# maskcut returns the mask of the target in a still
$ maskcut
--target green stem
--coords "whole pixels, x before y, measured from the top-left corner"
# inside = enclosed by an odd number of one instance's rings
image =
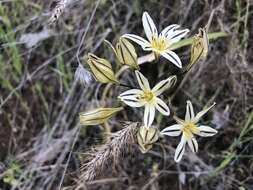
[[[180,41],[174,44],[169,48],[172,50],[173,50],[186,46],[191,45],[193,41],[193,37],[189,37],[191,38],[187,38]],[[208,33],[208,39],[210,40],[214,40],[218,38],[225,37],[229,36],[228,35],[227,33],[223,32],[215,32],[213,33]]]

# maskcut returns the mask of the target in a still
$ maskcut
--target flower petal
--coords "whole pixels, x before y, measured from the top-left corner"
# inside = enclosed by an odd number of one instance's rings
[[[148,41],[141,37],[133,34],[124,34],[122,37],[129,39],[140,45],[144,50],[149,50],[148,48],[150,47],[150,43]]]
[[[192,103],[188,100],[187,103],[186,110],[185,121],[188,122],[192,120],[193,118],[194,120],[195,115],[193,109]]]
[[[178,30],[171,32],[167,37],[167,41],[168,39],[171,44],[178,42],[180,39],[181,41],[181,38],[185,37],[189,31],[189,29],[185,29],[183,30]]]
[[[189,146],[192,151],[192,152],[196,153],[198,150],[198,144],[196,140],[196,138],[192,137],[194,138],[192,138],[189,140],[187,142]]]
[[[215,101],[211,106],[201,111],[197,114],[193,120],[193,122],[197,123],[204,114],[205,114],[212,108],[216,105]]]
[[[150,86],[148,81],[146,77],[141,73],[139,71],[135,71],[135,74],[139,85],[142,90],[150,90]]]
[[[164,101],[157,97],[156,100],[155,108],[162,114],[166,116],[169,116],[170,114],[170,110],[168,106],[166,105]]]
[[[127,91],[126,91],[118,96],[119,99],[129,106],[134,107],[140,107],[144,106],[144,102],[141,102],[139,99],[140,94],[143,93],[141,90],[137,89],[132,89]]]
[[[171,24],[173,25],[170,25],[164,28],[160,34],[159,36],[161,37],[165,37],[166,38],[171,35],[172,32],[175,32],[173,31],[181,26],[176,24]]]
[[[136,99],[127,98],[125,99],[121,99],[121,101],[122,101],[126,104],[131,107],[140,107],[144,106],[144,103],[140,102]]]
[[[176,149],[174,158],[175,162],[179,162],[181,159],[185,151],[186,138],[185,135],[182,135],[181,140]]]
[[[140,102],[128,99],[124,100],[122,100],[125,104],[131,107],[142,107],[144,104]]]
[[[155,108],[154,106],[150,104],[146,104],[145,106],[144,117],[144,124],[146,127],[150,127],[152,124],[154,120],[155,116]]]
[[[180,59],[177,55],[177,54],[172,51],[168,50],[170,51],[167,51],[161,52],[161,55],[170,61],[177,66],[177,67],[182,68],[182,64]]]
[[[126,104],[132,107],[142,107],[144,104],[144,102],[142,102],[137,98],[139,97],[133,96],[123,96],[125,97],[120,98],[122,97],[119,97],[120,100]]]
[[[162,135],[173,136],[179,136],[181,133],[181,129],[183,126],[179,124],[175,124],[173,125],[165,128],[160,132]]]
[[[122,98],[125,96],[129,96],[134,95],[132,96],[136,95],[134,96],[139,96],[144,92],[142,90],[138,89],[130,89],[132,90],[128,90],[120,94],[119,97]]]
[[[203,137],[207,137],[215,135],[218,131],[208,126],[205,126],[203,125],[197,128],[200,130],[200,131],[198,135]]]
[[[151,40],[152,42],[152,38],[158,39],[156,38],[158,38],[158,34],[157,29],[154,23],[154,22],[150,16],[147,12],[144,12],[142,16],[142,21],[144,30],[146,35],[150,42]]]
[[[152,92],[157,96],[159,96],[161,94],[167,89],[171,87],[173,83],[175,83],[177,78],[176,78],[175,74],[174,76],[172,76],[166,79],[161,81],[153,87]]]

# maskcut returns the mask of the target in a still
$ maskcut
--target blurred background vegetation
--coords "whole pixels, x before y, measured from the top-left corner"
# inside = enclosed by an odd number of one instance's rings
[[[198,32],[198,28],[206,25],[213,11],[213,18],[209,32],[228,32],[228,37],[211,41],[209,54],[207,59],[193,68],[186,76],[172,101],[172,109],[182,116],[184,113],[186,100],[190,99],[199,111],[204,106],[214,101],[218,104],[206,118],[205,122],[220,131],[214,138],[200,139],[200,152],[196,155],[188,154],[179,165],[173,161],[174,148],[179,139],[175,138],[162,139],[150,152],[144,155],[135,147],[134,154],[130,154],[116,167],[110,167],[96,180],[79,186],[79,189],[211,189],[231,189],[248,190],[253,189],[253,141],[252,137],[253,121],[253,69],[252,65],[253,37],[252,0],[159,0],[103,0],[99,1],[89,0],[70,0],[56,24],[48,25],[48,19],[50,15],[50,6],[53,2],[49,0],[0,0],[0,151],[0,189],[44,190],[55,189],[74,189],[81,172],[80,168],[86,156],[85,152],[94,146],[103,143],[104,126],[82,127],[79,136],[75,135],[78,129],[78,113],[102,105],[115,106],[121,103],[115,101],[115,97],[125,89],[121,87],[113,87],[104,101],[101,97],[105,86],[93,81],[85,86],[74,81],[74,73],[78,65],[76,55],[82,36],[85,37],[79,53],[81,61],[89,51],[108,59],[117,67],[113,53],[104,42],[105,38],[115,44],[119,37],[125,33],[144,34],[141,19],[143,11],[148,11],[160,29],[167,25],[176,23],[191,30],[189,37]],[[178,72],[177,68],[163,60],[157,63],[148,63],[141,66],[141,70],[149,79],[153,85],[162,78]],[[124,112],[108,122],[113,132],[122,129],[122,121],[141,121],[142,115],[134,109],[126,107]],[[189,62],[190,46],[176,50],[184,64]],[[120,78],[127,84],[136,85],[133,73],[126,70]],[[156,122],[161,129],[173,122],[172,118],[166,118],[159,116]],[[136,46],[139,57],[146,54]],[[169,98],[171,91],[163,97]],[[76,139],[75,147],[71,146]]]

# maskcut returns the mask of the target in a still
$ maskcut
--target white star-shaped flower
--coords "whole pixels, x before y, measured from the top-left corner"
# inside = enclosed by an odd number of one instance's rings
[[[174,117],[175,121],[176,119],[177,124],[167,127],[161,131],[162,136],[163,135],[174,136],[178,136],[182,134],[181,140],[176,149],[174,159],[177,162],[179,162],[184,154],[186,142],[188,144],[190,148],[193,152],[197,152],[198,150],[198,144],[194,135],[198,135],[203,137],[207,137],[215,135],[217,132],[216,130],[208,126],[202,125],[199,126],[198,123],[201,117],[209,111],[215,104],[215,103],[209,107],[201,111],[195,115],[193,109],[192,103],[189,101],[187,101],[185,120],[183,120],[177,117]]]
[[[141,46],[142,46],[143,50],[148,51],[153,51],[156,55],[160,55],[164,57],[180,68],[182,68],[182,64],[180,59],[177,55],[177,54],[170,50],[171,45],[181,40],[190,31],[187,29],[179,30],[180,25],[174,24],[170,25],[163,29],[161,33],[159,35],[153,20],[152,19],[147,12],[144,12],[142,18],[143,27],[147,38],[148,38],[148,41],[145,39],[137,35],[131,34],[126,34],[122,36],[135,42]]]
[[[158,97],[160,95],[168,88],[172,86],[172,85],[176,80],[176,76],[172,76],[166,79],[161,81],[151,89],[148,81],[139,71],[135,71],[138,83],[141,89],[134,89],[128,90],[123,93],[119,95],[119,99],[125,103],[126,104],[132,107],[140,107],[145,106],[144,117],[144,125],[149,128],[152,124],[154,120],[155,115],[155,111],[156,109],[161,113],[164,115],[168,116],[170,113],[169,107],[167,106],[163,100]]]

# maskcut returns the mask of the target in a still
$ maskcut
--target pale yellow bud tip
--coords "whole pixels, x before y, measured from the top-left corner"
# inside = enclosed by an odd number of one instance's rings
[[[135,69],[139,70],[139,67],[137,61],[137,54],[133,45],[126,39],[122,37],[120,37],[119,41],[116,45],[115,53],[118,60],[121,64],[123,64],[127,65],[132,68]]]
[[[158,140],[159,136],[159,130],[157,128],[151,127],[149,127],[141,126],[137,134],[137,139],[139,146],[140,149],[142,153],[145,153],[149,151],[152,147],[154,143]]]
[[[118,107],[116,108],[99,108],[86,112],[84,112],[80,113],[79,117],[81,126],[82,125],[96,125],[101,124],[107,121],[108,120],[118,112],[124,109],[122,108],[124,107]]]
[[[105,59],[97,57],[96,55],[89,53],[88,56],[87,64],[89,65],[90,69],[92,74],[96,80],[102,83],[118,83],[118,81],[116,77],[112,68],[112,66],[110,62]]]
[[[191,50],[191,56],[190,65],[192,65],[196,63],[207,56],[208,52],[209,41],[208,38],[207,33],[205,29],[206,28],[200,28],[198,34],[194,36],[192,45]]]

